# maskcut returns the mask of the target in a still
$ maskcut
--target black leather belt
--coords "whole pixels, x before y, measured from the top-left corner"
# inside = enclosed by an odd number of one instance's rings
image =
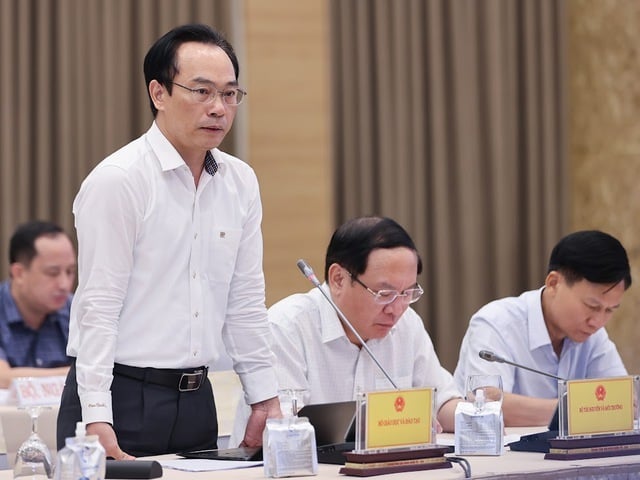
[[[123,376],[144,382],[163,386],[177,390],[181,392],[186,392],[198,390],[207,377],[208,371],[208,367],[204,366],[185,370],[173,369],[159,369],[148,367],[136,367],[115,363],[113,370],[113,374]]]

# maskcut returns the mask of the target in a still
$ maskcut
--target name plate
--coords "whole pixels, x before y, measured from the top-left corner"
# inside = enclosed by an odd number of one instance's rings
[[[15,378],[12,383],[12,388],[15,392],[17,405],[23,407],[36,406],[59,405],[66,377],[64,376],[52,376],[48,377],[27,377]]]
[[[367,394],[365,449],[375,449],[429,444],[433,444],[432,431],[432,416],[434,400],[434,389],[430,388],[371,392]]]
[[[567,382],[568,430],[568,435],[587,435],[626,432],[634,430],[634,395],[633,376],[600,379],[572,380]]]

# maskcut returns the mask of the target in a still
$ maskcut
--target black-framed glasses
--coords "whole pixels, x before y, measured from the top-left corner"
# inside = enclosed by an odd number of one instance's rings
[[[225,104],[234,106],[239,105],[247,94],[245,90],[237,87],[220,90],[211,87],[203,86],[196,88],[191,88],[176,82],[171,82],[172,84],[191,92],[193,99],[198,103],[207,104],[212,103],[219,94]]]
[[[372,290],[366,285],[356,276],[350,273],[348,274],[359,284],[363,287],[373,296],[376,303],[383,305],[387,305],[393,303],[398,297],[405,304],[411,304],[417,302],[423,294],[425,292],[420,285],[416,283],[416,287],[404,290],[402,293],[395,290],[390,290],[384,289],[376,291]]]

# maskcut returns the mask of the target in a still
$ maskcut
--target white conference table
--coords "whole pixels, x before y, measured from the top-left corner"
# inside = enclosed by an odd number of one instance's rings
[[[502,456],[465,456],[471,467],[472,478],[513,479],[520,479],[526,476],[527,480],[544,479],[599,479],[606,478],[627,479],[640,479],[640,455],[569,461],[545,460],[543,453],[523,452],[512,452],[507,449]],[[163,467],[163,480],[256,480],[265,478],[263,466],[238,469],[200,472],[189,472]],[[464,473],[461,467],[454,463],[452,468],[421,471],[384,475],[377,477],[382,479],[413,480],[464,479]],[[320,464],[317,479],[342,479],[349,478],[338,473],[341,466]],[[522,435],[543,430],[543,427],[533,427],[526,429],[507,428],[507,434],[518,434]],[[180,458],[172,454],[155,457],[146,457],[139,460],[155,459],[160,461]],[[0,480],[12,480],[12,470],[2,470],[0,474]],[[437,437],[442,442],[452,442],[454,435],[442,434]]]
[[[597,478],[640,479],[640,455],[569,461],[545,460],[543,453],[523,452],[512,452],[508,450],[502,456],[465,456],[471,467],[472,478],[497,479],[520,479],[525,477],[529,480],[540,479],[593,479]],[[263,466],[240,469],[203,472],[187,472],[163,467],[163,479],[172,480],[256,480],[265,478]],[[382,479],[413,480],[464,479],[464,472],[458,464],[453,464],[452,468],[410,472],[378,476]],[[342,479],[349,478],[338,473],[341,466],[321,464],[316,479]],[[527,429],[507,429],[508,434],[525,434],[540,431],[539,427]],[[147,457],[159,460],[178,458],[174,456],[161,456],[159,457]],[[443,440],[452,441],[453,435],[438,435]],[[11,476],[0,476],[0,480],[9,479]]]
[[[472,478],[511,479],[520,479],[526,476],[527,480],[538,479],[608,478],[616,475],[624,479],[640,478],[640,455],[575,461],[566,461],[544,460],[544,453],[509,452],[499,457],[466,457],[471,466]],[[210,472],[187,472],[163,468],[163,478],[169,480],[202,480],[206,479],[217,480],[256,480],[265,478],[262,466],[251,468]],[[452,468],[401,473],[378,476],[379,478],[412,480],[464,479],[464,471],[455,463]],[[348,477],[338,473],[340,466],[321,464],[319,468],[319,474],[314,478],[325,479],[344,479]],[[0,476],[0,480],[12,478]]]
[[[640,478],[640,455],[575,461],[564,461],[544,460],[542,453],[508,452],[499,457],[466,457],[471,465],[472,479],[492,479],[507,480],[527,478],[527,480],[545,479],[601,479],[605,478],[628,479]],[[256,480],[265,478],[262,466],[241,469],[203,472],[187,472],[164,468],[162,480]],[[451,468],[383,475],[374,478],[400,480],[437,480],[464,479],[464,473],[457,464]],[[319,465],[319,474],[313,478],[325,480],[350,478],[338,473],[340,467],[336,465],[323,465]],[[0,480],[12,480],[12,470],[0,471]]]

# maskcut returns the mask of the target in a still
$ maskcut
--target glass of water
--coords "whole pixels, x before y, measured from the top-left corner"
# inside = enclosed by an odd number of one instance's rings
[[[13,478],[16,479],[44,480],[52,478],[53,473],[51,452],[37,432],[37,423],[40,412],[43,407],[34,406],[26,407],[31,419],[31,434],[22,444],[17,451],[14,469]]]

